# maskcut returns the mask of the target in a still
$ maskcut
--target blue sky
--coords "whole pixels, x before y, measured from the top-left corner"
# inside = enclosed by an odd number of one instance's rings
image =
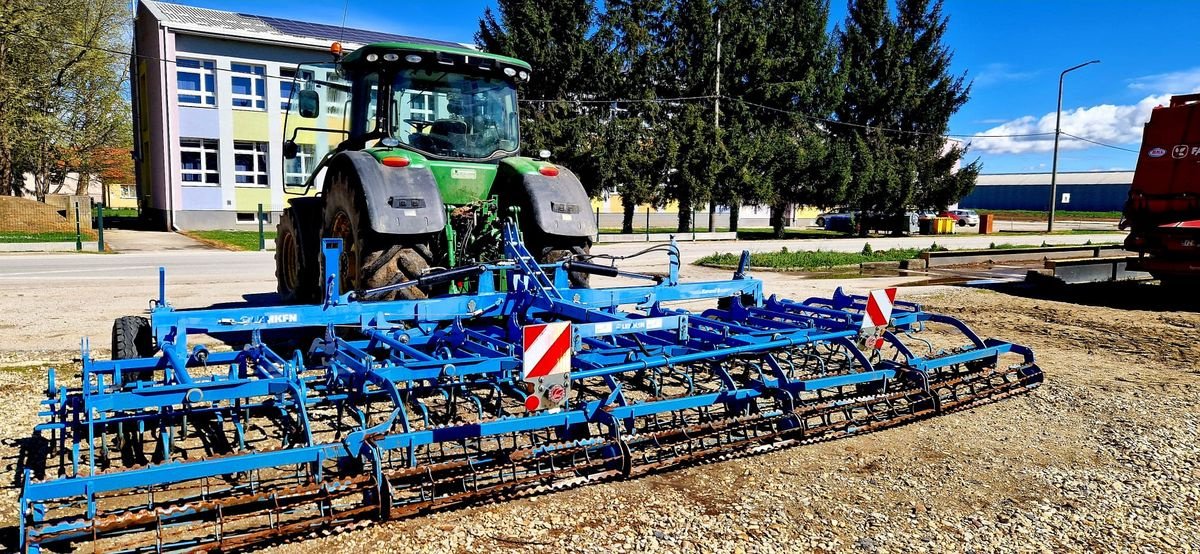
[[[1140,142],[1141,126],[1153,106],[1164,102],[1168,94],[1200,91],[1200,68],[1195,30],[1200,21],[1200,1],[1096,0],[946,0],[946,13],[951,17],[947,41],[955,54],[954,69],[974,80],[971,99],[951,121],[951,132],[965,134],[1019,134],[1052,131],[1059,71],[1094,58],[1102,62],[1068,74],[1064,94],[1063,132],[1135,150]],[[495,2],[487,0],[447,0],[413,3],[353,0],[346,17],[347,26],[471,43],[482,10]],[[1052,137],[1033,139],[971,139],[967,160],[981,159],[986,173],[1050,170]],[[342,2],[297,2],[293,0],[174,0],[191,5],[334,24],[342,23]],[[1137,154],[1065,139],[1060,150],[1059,166],[1062,171],[1133,169]],[[840,22],[846,12],[844,0],[831,0],[834,22]]]

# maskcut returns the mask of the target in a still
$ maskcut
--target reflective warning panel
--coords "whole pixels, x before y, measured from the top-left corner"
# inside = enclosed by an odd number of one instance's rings
[[[525,405],[529,411],[559,407],[566,402],[569,390],[569,376],[573,343],[571,323],[567,322],[550,323],[530,325],[523,327],[522,379],[533,386]]]

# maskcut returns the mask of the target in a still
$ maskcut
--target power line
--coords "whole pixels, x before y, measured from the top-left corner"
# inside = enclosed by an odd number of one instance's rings
[[[722,97],[728,100],[779,113],[794,115],[821,122],[840,126],[885,132],[949,138],[1014,138],[1044,136],[1052,136],[1054,132],[993,135],[963,134],[949,133],[945,134],[890,128],[842,121],[791,110],[772,107],[738,98],[728,97]]]
[[[76,43],[59,39],[54,39],[13,31],[0,32],[4,36],[18,36],[44,42],[53,45],[62,45],[98,51],[106,53],[157,62],[172,64],[178,64],[177,60],[148,55],[139,54],[129,51],[113,49],[100,46]],[[288,77],[269,75],[255,75],[270,80],[292,81],[294,77]],[[236,72],[229,68],[222,68],[214,66],[212,71],[234,73],[245,75],[244,73]]]
[[[1104,143],[1071,134],[1062,131],[1061,134],[1071,138],[1087,142],[1099,146],[1123,151],[1133,153],[1139,153],[1139,151],[1114,145]]]
[[[700,96],[667,97],[640,99],[521,99],[517,101],[523,103],[540,104],[555,103],[578,104],[621,104],[644,103],[674,103],[688,101],[714,99],[719,97],[715,95],[704,95]]]
[[[519,99],[521,103],[545,105],[549,103],[588,104],[674,103],[703,100],[723,99],[774,112],[802,117],[811,120],[833,125],[892,133],[951,138],[987,139],[992,138],[1026,138],[1052,136],[1054,132],[1004,134],[1000,135],[959,134],[952,133],[942,134],[891,128],[842,121],[792,110],[778,108],[724,95],[702,95],[662,98],[636,99],[580,99],[566,100],[544,99]],[[177,60],[99,46],[76,43],[59,39],[53,39],[16,31],[5,31],[0,35],[9,36],[18,36],[55,45],[62,45],[93,50],[111,54],[164,63],[177,64]],[[1062,132],[1062,135],[1103,147],[1134,153],[1138,151]],[[257,76],[269,80],[290,80],[294,78],[264,74]],[[214,67],[213,71],[235,73],[231,68]],[[348,8],[348,0],[343,15],[343,29]]]

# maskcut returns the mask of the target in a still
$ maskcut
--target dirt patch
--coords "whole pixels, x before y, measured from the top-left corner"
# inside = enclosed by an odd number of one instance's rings
[[[75,233],[76,227],[66,216],[55,207],[35,200],[25,198],[8,196],[0,196],[0,233]],[[89,229],[83,229],[84,233],[90,237],[93,232]]]

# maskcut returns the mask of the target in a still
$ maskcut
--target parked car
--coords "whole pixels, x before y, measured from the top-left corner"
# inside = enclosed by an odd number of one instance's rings
[[[979,215],[974,210],[966,209],[951,210],[957,222],[957,225],[975,227],[979,225],[980,221]]]
[[[831,216],[839,216],[854,215],[854,211],[849,208],[840,207],[818,214],[813,224],[820,228],[825,228],[826,219]]]

